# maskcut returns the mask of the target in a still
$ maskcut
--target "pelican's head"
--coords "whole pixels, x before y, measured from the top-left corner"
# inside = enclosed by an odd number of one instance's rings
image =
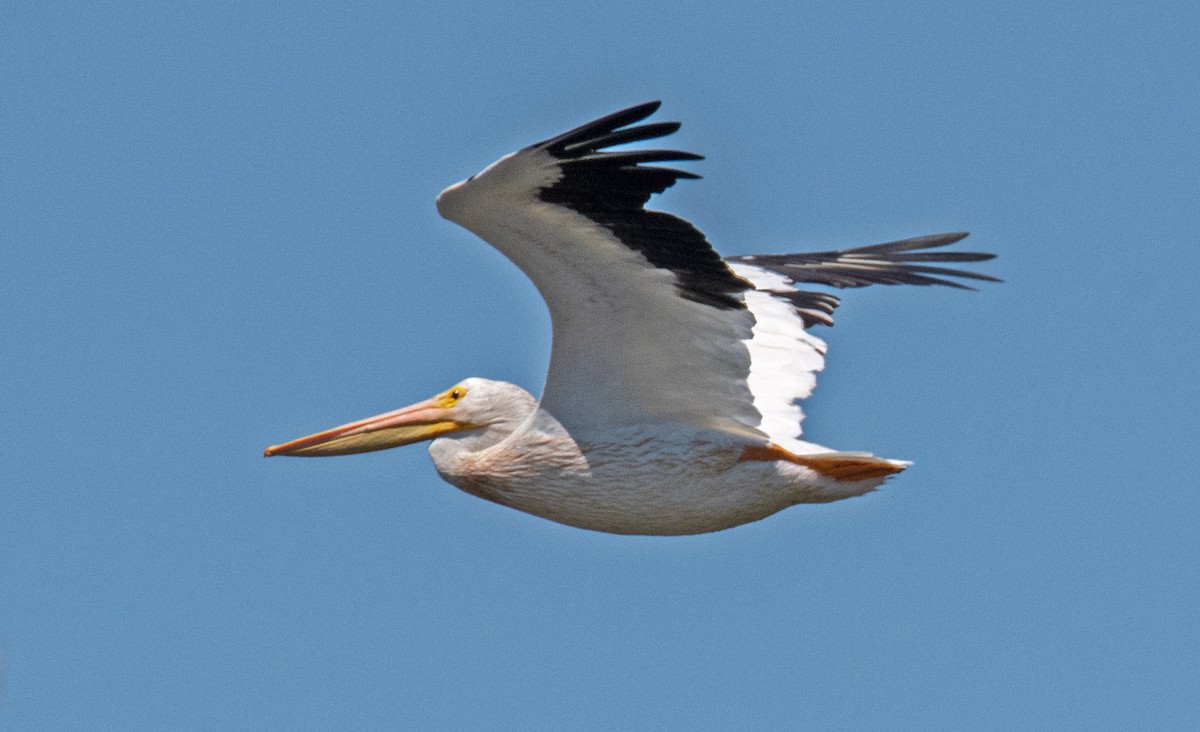
[[[407,407],[353,422],[281,444],[267,447],[263,456],[333,456],[381,450],[450,435],[499,427],[509,433],[526,418],[537,405],[529,393],[512,384],[472,377],[430,398]]]

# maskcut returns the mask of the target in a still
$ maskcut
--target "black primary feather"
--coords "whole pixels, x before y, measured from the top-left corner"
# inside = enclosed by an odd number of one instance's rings
[[[606,147],[664,137],[678,131],[680,123],[672,121],[634,125],[657,111],[661,103],[656,100],[617,111],[525,149],[544,150],[558,160],[562,173],[559,179],[539,191],[540,200],[569,207],[612,232],[625,245],[641,253],[652,266],[672,271],[683,297],[724,309],[745,308],[740,294],[753,286],[735,274],[694,225],[673,215],[643,208],[651,196],[672,186],[677,180],[699,178],[697,174],[647,163],[701,160],[702,156],[684,151],[659,149],[605,152]],[[959,280],[1000,282],[996,277],[941,265],[952,263],[987,261],[996,255],[987,253],[930,251],[965,239],[965,231],[912,238],[850,249],[790,254],[731,257],[728,261],[750,264],[778,273],[793,282],[814,283],[838,288],[861,287],[873,284],[940,285],[973,290]],[[840,301],[832,294],[800,290],[772,291],[792,303],[807,328],[815,324],[832,325],[832,313]]]

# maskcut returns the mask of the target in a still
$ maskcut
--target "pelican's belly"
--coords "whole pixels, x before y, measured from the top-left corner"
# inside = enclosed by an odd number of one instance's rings
[[[532,450],[527,438],[474,455],[441,473],[447,481],[476,496],[567,525],[611,533],[663,535],[711,532],[758,520],[796,503],[832,500],[827,479],[799,466],[785,463],[740,460],[747,444],[743,439],[709,431],[666,435],[634,431],[599,441],[577,441],[562,436],[547,437]],[[858,486],[839,485],[839,498],[866,492],[882,481],[862,481]]]

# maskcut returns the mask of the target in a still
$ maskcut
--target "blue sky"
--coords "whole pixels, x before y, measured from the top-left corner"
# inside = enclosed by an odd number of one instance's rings
[[[1200,549],[1196,456],[1200,96],[1194,3],[750,3],[727,9],[670,3],[562,3],[554,6],[482,3],[423,9],[383,2],[296,9],[265,3],[66,5],[5,2],[0,19],[0,239],[5,277],[0,293],[0,724],[5,729],[1182,729],[1200,716]],[[971,230],[967,245],[1000,253],[985,270],[1008,280],[975,293],[877,287],[846,294],[817,393],[807,404],[806,434],[824,444],[915,461],[915,466],[873,496],[798,509],[721,534],[677,539],[615,537],[562,527],[472,498],[440,482],[421,447],[330,460],[262,460],[264,445],[421,399],[470,374],[506,379],[538,392],[549,352],[548,316],[531,285],[495,251],[437,216],[433,196],[506,152],[606,112],[655,97],[684,125],[672,145],[706,154],[701,181],[681,183],[654,205],[693,220],[726,255],[859,245],[942,231]]]

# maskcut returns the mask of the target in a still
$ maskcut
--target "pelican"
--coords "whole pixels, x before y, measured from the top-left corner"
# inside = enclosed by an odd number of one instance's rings
[[[430,440],[429,453],[441,477],[467,493],[562,524],[617,534],[682,535],[716,531],[759,520],[794,504],[829,502],[868,493],[911,463],[838,450],[801,440],[801,401],[810,395],[824,363],[825,342],[811,331],[832,325],[838,296],[807,287],[855,288],[874,284],[944,285],[972,290],[962,280],[1000,281],[987,275],[943,265],[992,259],[991,253],[933,251],[963,239],[966,233],[939,234],[850,249],[797,254],[721,257],[692,223],[645,207],[650,197],[695,174],[653,163],[700,160],[702,156],[677,150],[608,148],[667,136],[681,127],[678,122],[639,123],[659,109],[657,101],[626,108],[510,154],[437,196],[438,212],[497,248],[532,280],[550,311],[553,338],[549,370],[540,400],[516,385],[473,376],[420,403],[266,448],[264,456],[328,456],[374,451]]]

